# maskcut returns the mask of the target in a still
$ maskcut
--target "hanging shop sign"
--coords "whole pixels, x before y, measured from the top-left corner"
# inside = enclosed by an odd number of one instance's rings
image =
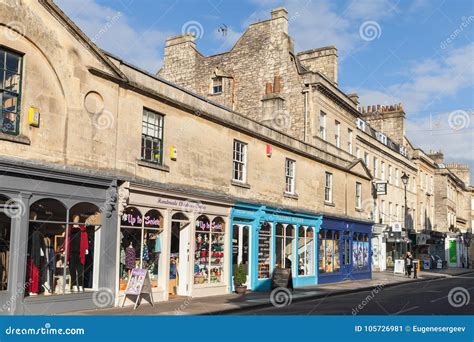
[[[378,195],[386,195],[387,193],[387,182],[375,182],[375,187],[377,196]]]
[[[131,300],[135,298],[135,303],[134,310],[136,309],[141,299],[146,297],[143,296],[145,295],[151,305],[154,306],[152,292],[151,283],[148,271],[145,269],[134,268],[131,272],[130,277],[128,281],[124,299],[121,306],[123,307],[127,298]]]
[[[279,287],[290,288],[288,289],[293,289],[293,280],[291,270],[286,268],[276,267],[273,272],[272,275],[272,279],[271,288],[274,289]]]
[[[402,232],[402,224],[398,222],[392,224],[392,232]]]

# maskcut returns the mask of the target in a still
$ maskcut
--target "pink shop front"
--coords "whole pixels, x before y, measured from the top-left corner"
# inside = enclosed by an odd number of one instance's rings
[[[118,277],[117,304],[121,303],[132,269],[138,268],[147,270],[150,279],[154,301],[164,301],[177,296],[189,296],[196,297],[225,294],[230,291],[228,274],[229,266],[229,245],[228,240],[230,206],[226,203],[199,196],[180,196],[176,193],[161,192],[145,186],[129,184],[120,191],[122,207],[119,213],[118,255],[117,270]]]

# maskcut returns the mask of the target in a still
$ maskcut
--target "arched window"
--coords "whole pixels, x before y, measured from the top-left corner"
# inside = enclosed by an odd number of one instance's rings
[[[223,267],[224,265],[225,223],[221,217],[216,217],[210,222],[209,218],[205,215],[200,215],[196,221],[195,244],[194,284],[198,284],[221,283],[224,279]]]
[[[305,276],[310,275],[314,275],[314,231],[311,227],[303,226],[299,226],[298,231],[298,274]]]
[[[27,273],[25,288],[28,295],[57,294],[64,294],[92,290],[94,286],[93,276],[96,257],[95,252],[95,242],[96,232],[101,226],[101,216],[99,208],[94,204],[85,202],[77,203],[69,209],[59,200],[48,198],[35,201],[30,207],[30,222],[28,244]]]

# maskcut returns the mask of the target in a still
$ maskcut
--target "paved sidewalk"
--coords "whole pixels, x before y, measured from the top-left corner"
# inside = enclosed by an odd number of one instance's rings
[[[143,299],[142,305],[133,311],[133,306],[129,306],[122,308],[113,308],[92,310],[70,313],[73,315],[218,315],[226,311],[226,313],[243,309],[262,307],[271,305],[269,292],[252,292],[245,295],[232,294],[208,297],[197,298],[185,297],[170,300],[166,302],[159,302],[153,307]],[[295,289],[292,298],[293,302],[305,300],[311,298],[319,298],[374,289],[377,286],[389,287],[411,282],[433,280],[460,274],[474,272],[474,270],[464,269],[449,269],[436,272],[428,272],[422,271],[418,279],[408,278],[403,275],[394,275],[393,272],[374,272],[372,280],[348,280],[343,282],[313,286]]]

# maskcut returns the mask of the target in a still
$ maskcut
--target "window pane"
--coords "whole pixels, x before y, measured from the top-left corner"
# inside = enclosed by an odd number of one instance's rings
[[[8,71],[6,71],[5,74],[4,89],[18,94],[19,92],[19,82],[20,78],[18,74],[14,72]]]
[[[9,273],[9,261],[11,256],[10,251],[10,244],[11,222],[11,213],[20,209],[18,208],[14,208],[12,202],[8,200],[8,198],[0,196],[0,291],[6,291],[8,287]],[[9,215],[5,214],[9,212]]]
[[[3,69],[5,66],[5,62],[6,52],[4,50],[0,50],[0,69]]]
[[[15,73],[18,73],[20,69],[20,57],[11,53],[7,53],[6,56],[6,69]]]

